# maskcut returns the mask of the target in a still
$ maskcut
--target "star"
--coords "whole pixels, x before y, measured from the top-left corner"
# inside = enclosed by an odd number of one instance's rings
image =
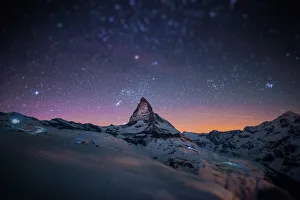
[[[40,92],[38,91],[34,91],[34,95],[39,95]]]
[[[140,56],[136,54],[134,57],[135,60],[137,60],[141,57]]]
[[[114,105],[117,107],[121,104],[122,100],[120,100]]]
[[[158,63],[159,62],[155,61],[151,64],[155,66],[156,65],[158,65]]]
[[[272,83],[266,83],[265,86],[266,88],[270,89],[274,87],[274,84]]]

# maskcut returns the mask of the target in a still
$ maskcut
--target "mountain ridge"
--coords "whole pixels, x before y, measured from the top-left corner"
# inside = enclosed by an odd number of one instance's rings
[[[300,117],[300,114],[297,113],[292,111],[288,111],[280,115],[276,118],[270,121],[264,121],[257,125],[246,126],[242,129],[236,129],[232,130],[220,131],[216,129],[214,129],[207,133],[203,132],[199,133],[200,132],[186,131],[181,131],[183,132],[177,131],[184,134],[185,133],[193,133],[199,135],[206,135],[212,132],[221,132],[223,133],[235,131],[243,131],[249,127],[252,127],[261,125],[281,118],[287,116],[295,116]],[[30,118],[41,121],[59,121],[59,120],[70,123],[79,124],[90,124],[94,126],[102,127],[117,126],[124,126],[122,125],[112,125],[114,124],[108,125],[97,125],[90,123],[85,123],[77,122],[70,120],[66,120],[60,117],[53,118],[48,120],[41,120],[35,117],[29,116],[21,113],[19,112],[14,111],[10,112],[0,112],[0,115],[8,115],[6,114],[20,116]],[[156,115],[163,119],[163,118],[158,115],[155,112],[154,115]],[[297,123],[300,123],[300,119],[297,119]],[[129,123],[129,122],[125,124],[126,125],[130,124]],[[173,126],[170,122],[169,123]],[[143,97],[142,97],[142,98],[146,99]]]
[[[188,134],[182,133],[187,137],[188,137],[201,148],[209,149],[215,152],[232,157],[239,157],[241,158],[255,161],[269,167],[290,177],[300,182],[300,114],[289,111],[272,120],[264,122],[255,126],[247,126],[242,130],[229,131],[225,132],[217,131],[212,131],[207,134],[197,135],[190,132]]]

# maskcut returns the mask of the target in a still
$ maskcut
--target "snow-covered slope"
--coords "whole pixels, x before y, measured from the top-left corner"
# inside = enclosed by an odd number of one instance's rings
[[[74,130],[93,131],[100,132],[102,131],[101,127],[89,123],[87,124],[83,124],[65,120],[60,118],[53,119],[49,121],[45,120],[39,120],[35,118],[23,115],[15,112],[7,113],[0,112],[0,122],[1,122],[3,126],[10,128],[17,128],[24,129],[29,128],[29,130],[33,130],[35,126],[36,127],[54,127],[63,130],[63,129]]]
[[[1,157],[0,174],[3,185],[0,190],[2,195],[7,199],[131,199],[135,200],[144,199],[200,199],[218,200],[225,199],[238,199],[233,193],[217,184],[205,180],[186,173],[181,173],[170,168],[142,155],[144,151],[133,147],[124,142],[106,134],[101,135],[98,139],[98,147],[88,145],[77,145],[63,141],[69,141],[73,135],[81,134],[87,137],[94,134],[100,134],[95,132],[84,133],[77,130],[61,130],[57,129],[50,132],[51,136],[44,138],[18,132],[11,130],[0,128],[0,151]]]
[[[183,133],[182,131],[182,136],[183,136],[191,140],[197,140],[199,136],[200,137],[202,134],[192,132],[188,132],[184,131]]]
[[[257,126],[251,126],[245,127],[243,131],[235,131],[223,132],[213,131],[205,135],[194,135],[190,138],[201,147],[208,149],[211,149],[216,152],[225,154],[229,156],[235,156],[254,160],[267,166],[277,171],[285,174],[296,180],[300,181],[300,115],[292,112],[287,112],[276,119],[272,121],[263,123]]]

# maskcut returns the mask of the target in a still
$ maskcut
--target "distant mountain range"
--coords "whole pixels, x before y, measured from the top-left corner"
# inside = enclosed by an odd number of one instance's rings
[[[214,130],[207,134],[197,134],[189,132],[184,132],[183,135],[189,138],[199,146],[199,147],[211,150],[218,153],[233,157],[237,157],[254,160],[255,161],[263,164],[277,171],[285,174],[298,181],[300,181],[300,115],[290,111],[269,122],[264,122],[257,126],[246,126],[243,131],[238,130],[222,132]]]
[[[0,128],[3,127],[8,130],[17,130],[42,137],[47,138],[58,131],[69,131],[80,132],[81,137],[85,138],[84,132],[88,138],[89,133],[108,134],[118,139],[140,147],[146,150],[152,158],[166,165],[181,171],[187,172],[211,179],[215,181],[220,178],[219,172],[230,166],[236,170],[227,173],[236,173],[245,178],[238,178],[231,175],[228,181],[228,174],[224,178],[224,186],[239,196],[243,196],[245,192],[243,188],[237,188],[234,185],[243,185],[242,181],[249,182],[253,191],[258,184],[254,184],[244,177],[249,175],[248,170],[253,169],[252,173],[257,173],[257,167],[254,167],[252,161],[262,164],[268,167],[271,171],[266,171],[258,167],[264,173],[275,171],[286,175],[291,178],[300,182],[300,115],[292,112],[287,112],[271,122],[265,122],[257,126],[245,127],[243,131],[237,130],[224,132],[214,131],[207,134],[198,134],[190,132],[180,132],[170,123],[154,112],[150,104],[145,98],[142,97],[136,109],[131,116],[127,124],[123,125],[98,126],[91,124],[83,124],[65,120],[58,118],[47,121],[25,116],[19,113],[0,113]],[[261,181],[266,181],[263,175],[259,175]],[[245,174],[241,174],[240,169],[244,169]],[[240,157],[246,161],[239,161]],[[231,181],[235,184],[228,185]]]

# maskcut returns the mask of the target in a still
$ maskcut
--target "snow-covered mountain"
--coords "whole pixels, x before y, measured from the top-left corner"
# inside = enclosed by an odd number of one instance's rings
[[[236,158],[231,158],[234,156],[245,156],[248,149],[253,149],[252,145],[262,148],[262,152],[257,153],[253,152],[256,156],[260,153],[263,159],[269,148],[264,149],[262,144],[260,146],[254,142],[257,139],[259,143],[265,137],[277,136],[278,140],[272,140],[277,143],[280,139],[276,133],[279,131],[289,131],[295,134],[299,129],[295,128],[295,124],[299,124],[299,118],[294,114],[288,113],[277,120],[275,124],[272,122],[264,123],[256,127],[246,127],[244,131],[231,131],[222,133],[215,131],[208,134],[196,135],[192,133],[185,133],[181,134],[174,126],[154,112],[148,101],[143,97],[130,118],[128,123],[124,125],[114,126],[97,126],[90,124],[82,124],[64,120],[59,118],[47,121],[43,121],[16,113],[0,113],[0,130],[4,130],[12,132],[16,131],[29,133],[49,141],[71,145],[80,144],[91,145],[100,148],[118,149],[121,154],[125,152],[140,158],[152,159],[160,162],[179,171],[186,172],[193,175],[196,180],[201,179],[217,185],[227,191],[232,196],[221,197],[225,199],[271,199],[275,196],[277,197],[281,195],[281,199],[290,199],[290,197],[286,192],[275,185],[269,175],[273,171],[253,161],[246,161]],[[259,137],[258,131],[267,130],[265,136]],[[216,193],[216,187],[211,185],[210,189],[212,193]],[[103,141],[108,139],[109,145]],[[299,154],[295,155],[299,160]],[[252,154],[246,156],[250,158]]]
[[[169,138],[180,138],[181,134],[173,125],[166,120],[159,116],[158,114],[154,113],[150,104],[145,98],[141,98],[141,99],[136,109],[131,116],[128,123],[124,125],[103,127],[103,130],[108,133],[112,134],[117,137],[123,139],[127,141],[135,144],[139,144],[144,146],[156,138],[166,139]]]
[[[128,123],[126,125],[102,127],[102,130],[107,133],[111,134],[130,143],[143,146],[151,156],[153,158],[164,164],[183,171],[198,174],[199,162],[197,159],[193,161],[186,157],[188,156],[197,155],[197,145],[188,139],[184,138],[178,130],[170,123],[155,113],[154,113],[151,104],[144,98],[141,99],[135,110],[131,116]]]
[[[300,115],[289,111],[282,115],[272,121],[268,121],[256,126],[246,126],[242,132],[238,130],[225,132],[213,131],[207,134],[203,134],[199,135],[190,133],[187,134],[183,133],[193,141],[200,147],[213,150],[215,152],[223,154],[232,157],[239,157],[247,159],[250,159],[263,164],[277,171],[287,175],[300,182]]]
[[[27,132],[34,132],[34,130],[37,130],[43,128],[41,127],[48,128],[56,128],[62,130],[64,129],[71,130],[93,131],[100,132],[102,131],[101,127],[88,123],[87,124],[83,124],[65,120],[60,118],[56,118],[48,121],[46,120],[39,120],[35,118],[26,116],[19,113],[14,112],[6,113],[0,112],[0,123],[4,126],[8,128],[16,128],[20,130],[27,130]]]

